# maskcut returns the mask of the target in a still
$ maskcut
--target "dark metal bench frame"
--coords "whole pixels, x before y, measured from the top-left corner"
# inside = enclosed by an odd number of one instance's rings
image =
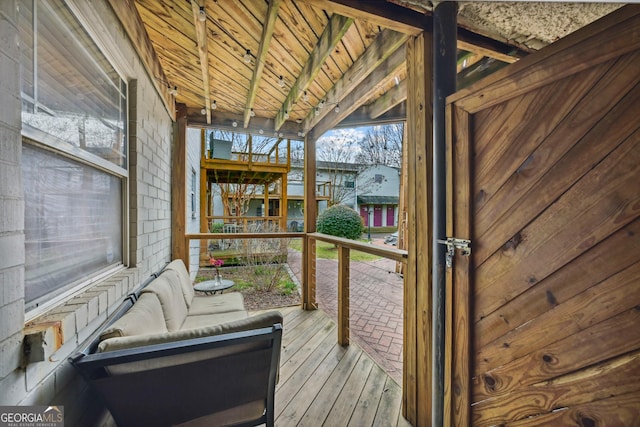
[[[69,361],[102,400],[119,426],[140,425],[168,426],[181,423],[250,402],[264,399],[265,409],[263,416],[237,426],[274,425],[274,410],[275,388],[278,376],[283,325],[279,324],[264,328],[101,353],[96,353],[100,333],[130,309],[140,291],[129,295],[101,328],[93,334],[84,350],[71,356]],[[223,348],[236,347],[230,354],[212,359],[199,360],[141,372],[109,375],[108,367],[122,364],[145,361],[200,352],[213,352]],[[153,274],[140,288],[141,289],[158,276]]]

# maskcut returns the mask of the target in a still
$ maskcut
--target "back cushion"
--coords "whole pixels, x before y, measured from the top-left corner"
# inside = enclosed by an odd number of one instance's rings
[[[191,281],[190,276],[185,266],[183,261],[180,259],[176,259],[166,266],[162,274],[168,274],[175,277],[179,282],[181,286],[187,306],[187,307],[191,307],[191,302],[194,296],[194,290],[193,285]]]
[[[180,284],[173,280],[169,280],[167,276],[161,275],[154,280],[146,287],[142,290],[141,295],[148,293],[152,293],[156,295],[160,302],[167,329],[171,332],[179,329],[187,315],[188,310]]]
[[[142,294],[135,304],[121,317],[108,328],[103,331],[100,337],[101,341],[109,338],[161,333],[166,333],[167,329],[160,302],[154,293],[148,293]]]

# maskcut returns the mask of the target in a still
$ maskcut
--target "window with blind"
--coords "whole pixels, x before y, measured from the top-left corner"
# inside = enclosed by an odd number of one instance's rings
[[[101,52],[62,0],[20,0],[22,127],[23,140],[22,163],[25,204],[25,301],[27,311],[44,305],[91,282],[105,273],[123,264],[125,235],[124,206],[127,173],[126,123],[127,85]]]

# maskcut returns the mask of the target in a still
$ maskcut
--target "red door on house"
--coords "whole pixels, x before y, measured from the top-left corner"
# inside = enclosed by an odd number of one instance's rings
[[[395,224],[395,210],[394,205],[387,205],[386,216],[386,225],[389,226],[394,226]]]
[[[360,206],[360,215],[363,219],[364,223],[364,226],[368,226],[369,225],[368,210],[367,212],[368,206]]]
[[[381,227],[382,225],[382,206],[380,205],[375,205],[374,208],[374,213],[373,226],[376,227]]]

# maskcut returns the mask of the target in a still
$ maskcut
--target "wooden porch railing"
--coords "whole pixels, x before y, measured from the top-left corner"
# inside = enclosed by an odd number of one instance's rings
[[[240,232],[232,234],[234,239],[300,238],[327,242],[337,245],[338,251],[338,343],[343,346],[349,345],[349,321],[350,317],[349,308],[350,280],[350,251],[354,250],[378,256],[406,264],[408,255],[407,251],[399,249],[373,245],[367,243],[341,238],[320,233],[288,232],[272,232],[256,233]],[[185,248],[189,248],[189,240],[216,239],[224,239],[230,236],[226,233],[191,233],[185,235]],[[303,254],[302,262],[309,263],[314,260],[307,259],[308,254]],[[188,254],[184,254],[184,263],[189,266]],[[305,294],[305,288],[312,284],[305,283],[303,277],[303,294]],[[315,301],[311,301],[310,307],[315,305]],[[313,289],[316,283],[312,283]]]
[[[278,226],[282,220],[282,216],[267,216],[269,217],[260,216],[206,216],[206,220],[210,231],[212,229],[212,225],[215,221],[219,221],[223,226],[227,224],[233,224],[237,226],[239,231],[254,231],[251,227],[265,229],[268,231],[275,230],[268,227]]]
[[[249,138],[246,151],[232,151],[229,158],[213,158],[213,148],[206,148],[203,140],[203,145],[204,155],[202,159],[206,164],[226,164],[230,163],[235,164],[256,165],[254,164],[275,165],[283,165],[289,167],[290,165],[291,147],[290,140],[279,138],[267,152],[254,152],[253,148],[253,139]],[[286,145],[282,149],[281,145]]]
[[[341,238],[320,233],[309,233],[306,238],[332,243],[336,245],[338,250],[338,342],[341,346],[349,345],[349,321],[350,317],[349,306],[350,282],[350,254],[351,250],[356,250],[361,252],[379,256],[399,262],[406,263],[408,254],[405,250],[384,247],[358,241]]]

